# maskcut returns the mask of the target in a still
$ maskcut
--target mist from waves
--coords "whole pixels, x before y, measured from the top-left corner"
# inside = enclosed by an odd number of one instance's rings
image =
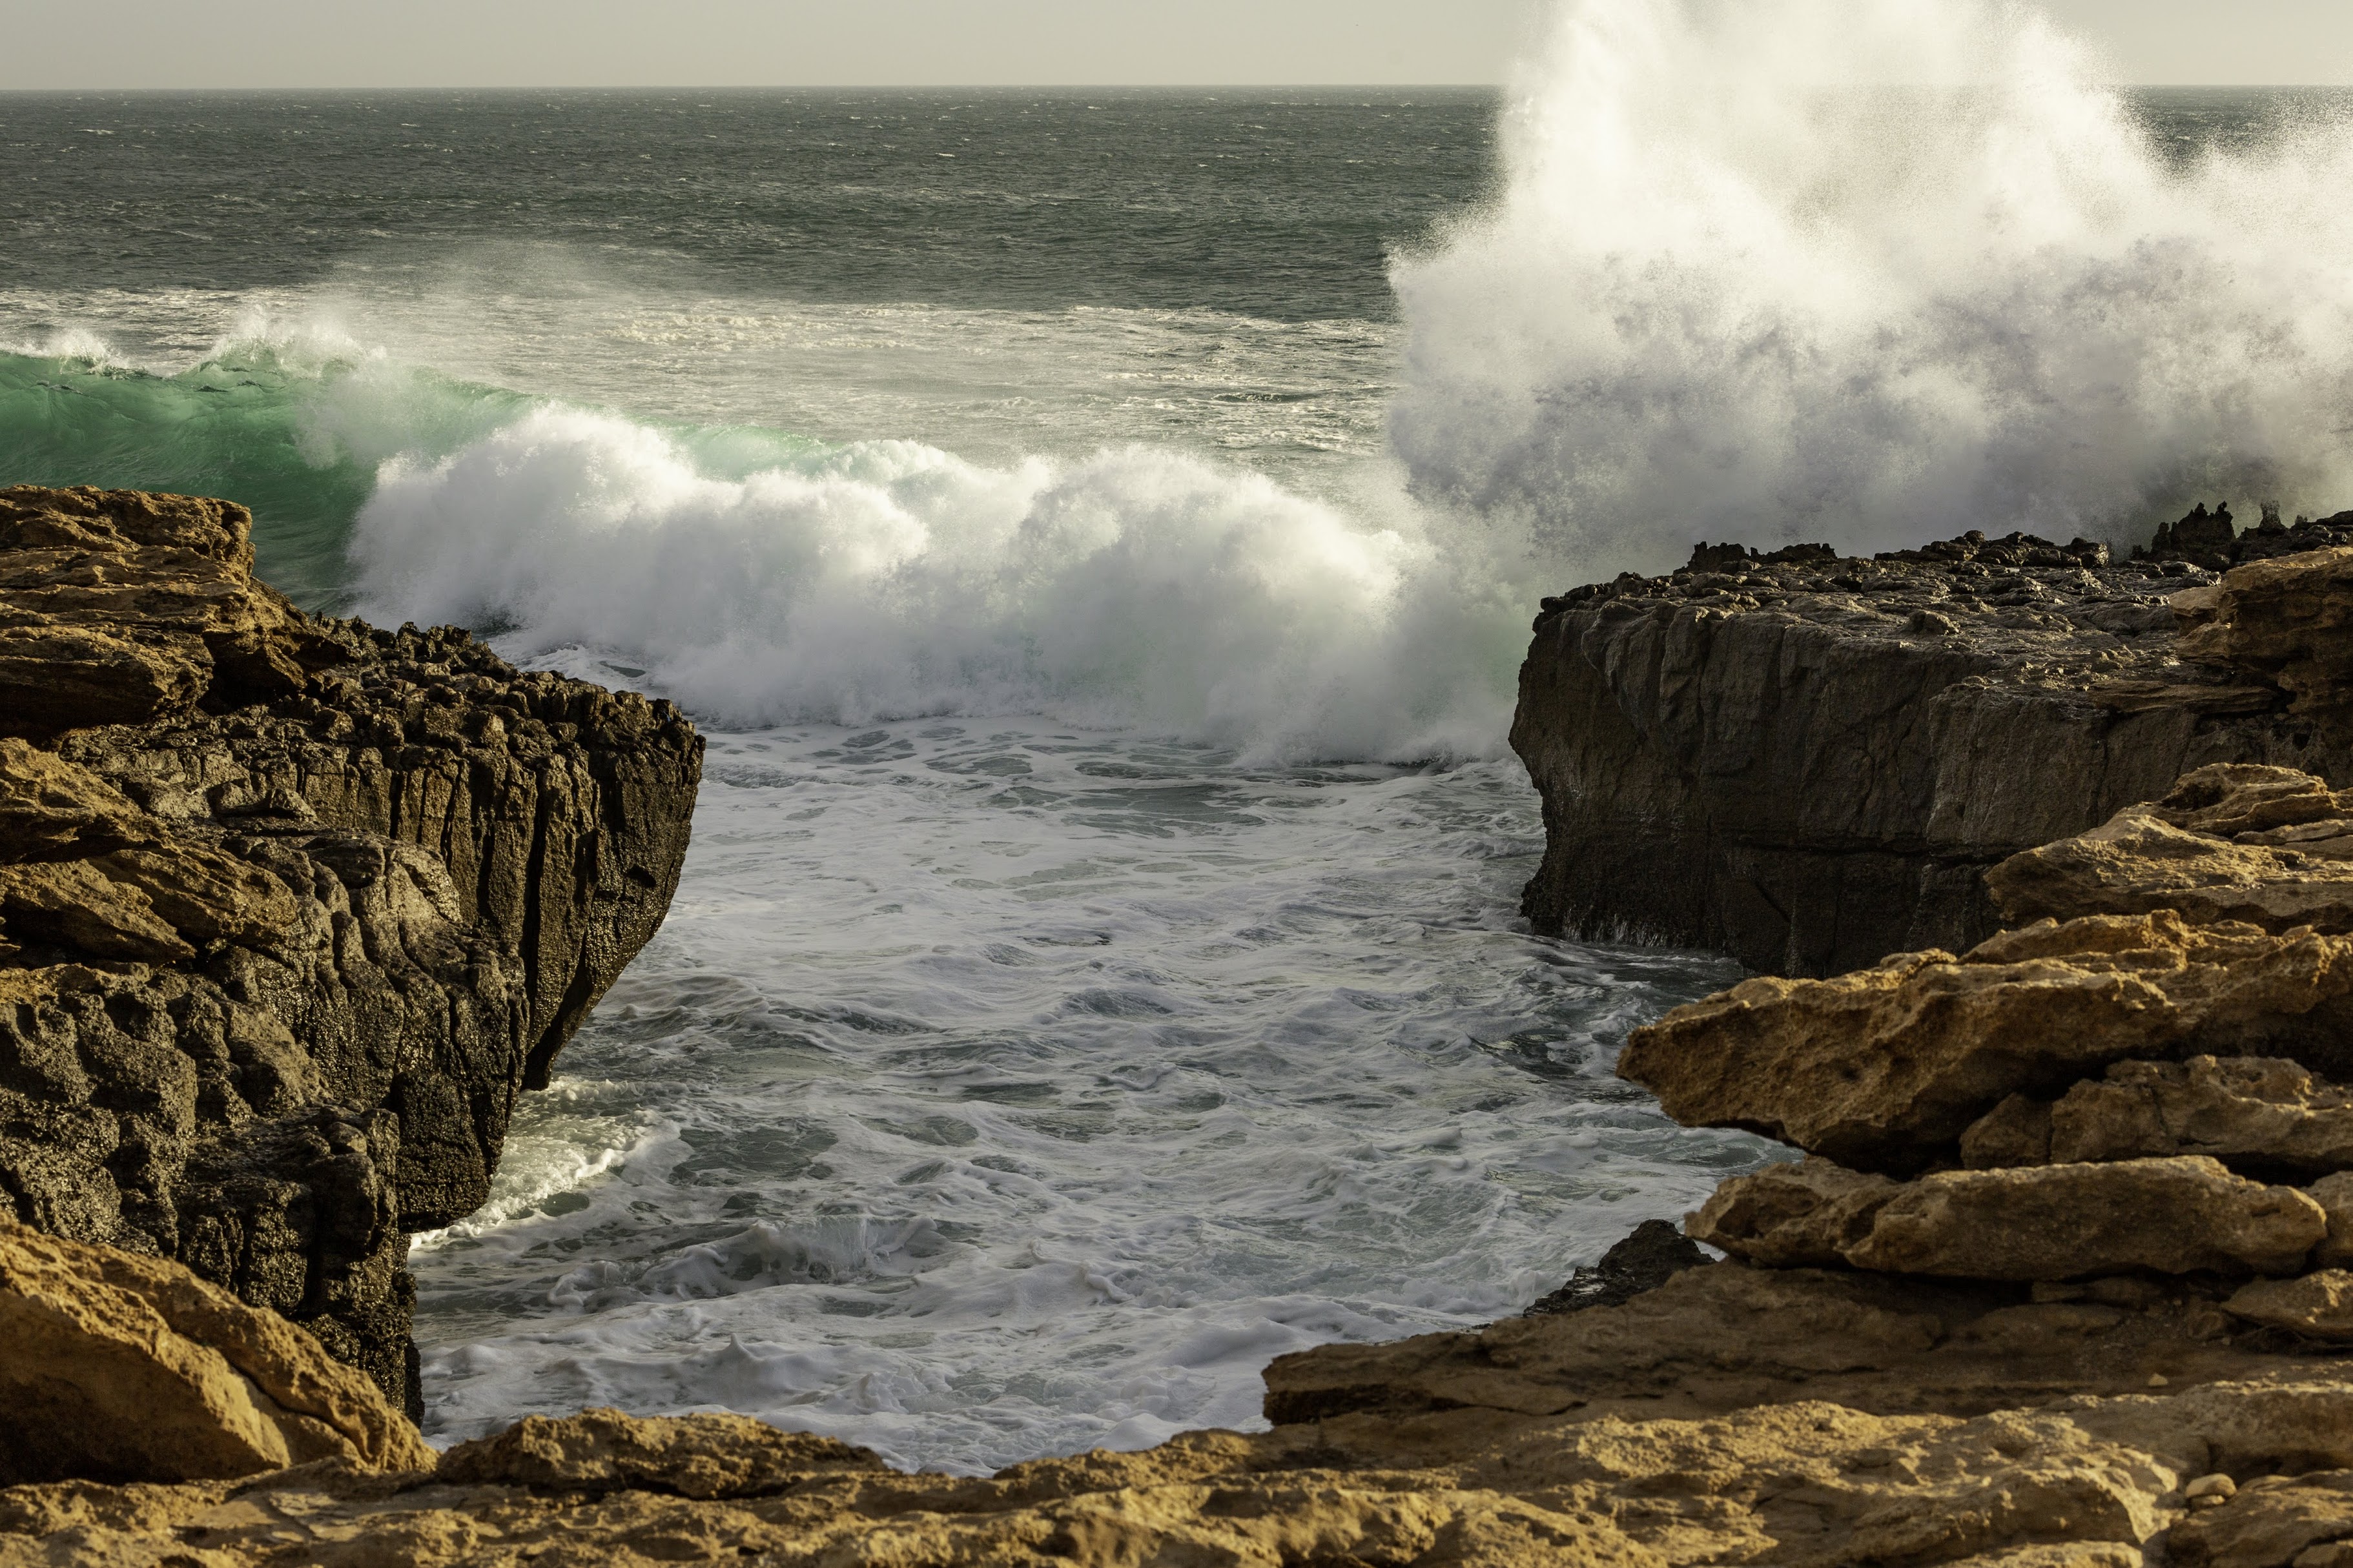
[[[2353,502],[2353,122],[2343,93],[2279,97],[2262,136],[2180,156],[2128,100],[2099,84],[2103,63],[2032,8],[1978,0],[1781,0],[1757,5],[1699,5],[1678,0],[1573,0],[1517,80],[1501,127],[1505,195],[1392,271],[1410,339],[1390,436],[1421,497],[1524,527],[1532,557],[1595,576],[1675,565],[1696,540],[1828,540],[1850,550],[1889,549],[1975,527],[2134,542],[2196,500],[2271,501],[2319,515]]]
[[[1530,603],[1575,582],[1673,566],[1702,538],[1889,549],[1976,526],[2131,542],[2199,500],[2329,512],[2353,494],[2353,214],[2335,195],[2353,175],[2353,123],[2341,100],[2284,101],[2263,135],[2180,157],[2131,103],[2097,83],[2098,62],[2032,11],[1961,0],[1780,0],[1767,6],[1696,7],[1672,0],[1573,0],[1522,76],[1504,116],[1502,193],[1395,263],[1406,340],[1385,455],[1360,459],[1350,484],[1312,497],[1193,454],[1135,447],[980,463],[912,443],[856,442],[750,473],[626,418],[542,408],[459,453],[384,467],[353,546],[364,601],[381,613],[501,624],[536,647],[604,639],[698,710],[744,723],[1030,711],[1240,746],[1251,757],[1391,759],[1495,754]]]

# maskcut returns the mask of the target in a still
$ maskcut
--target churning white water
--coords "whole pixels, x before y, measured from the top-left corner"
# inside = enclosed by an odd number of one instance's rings
[[[1557,944],[1528,937],[1510,912],[1541,842],[1517,766],[1249,768],[1229,751],[1004,719],[754,731],[715,737],[686,881],[664,931],[608,998],[547,1094],[527,1098],[489,1210],[418,1247],[431,1431],[445,1440],[490,1430],[526,1410],[729,1408],[874,1446],[901,1462],[972,1469],[1093,1445],[1146,1446],[1187,1426],[1253,1424],[1267,1359],[1322,1342],[1468,1325],[1516,1310],[1642,1218],[1679,1212],[1759,1152],[1752,1139],[1679,1130],[1608,1068],[1629,1026],[1732,975],[1719,961]]]
[[[1978,527],[2137,541],[2200,498],[2272,500],[2320,514],[2353,499],[2353,121],[2339,98],[2283,103],[2260,140],[2177,157],[2099,77],[2100,64],[2031,6],[1958,0],[1779,0],[1758,5],[1579,0],[1523,74],[1503,128],[1509,194],[1394,274],[1411,339],[1391,436],[1424,496],[1525,525],[1542,560],[1656,570],[1679,563],[1695,540],[1826,541],[1878,550]]]

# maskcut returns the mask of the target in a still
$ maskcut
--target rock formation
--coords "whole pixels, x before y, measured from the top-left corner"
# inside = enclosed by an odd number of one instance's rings
[[[2253,531],[2217,544],[2213,516],[2144,560],[2112,565],[2103,546],[1976,535],[1862,561],[1800,545],[1763,556],[1731,546],[1702,546],[1687,568],[1662,578],[1624,577],[1546,600],[1522,673],[1513,741],[1544,798],[1547,853],[1523,904],[1538,931],[1720,947],[1764,973],[1823,976],[1873,963],[1890,952],[1970,948],[2002,923],[1980,882],[1986,869],[2011,854],[2088,829],[2209,763],[2274,763],[2353,781],[2353,736],[2321,699],[2353,652],[2337,626],[2353,576],[2340,548],[2353,543],[2351,513],[2316,523]]]
[[[2196,921],[2242,921],[2275,932],[2301,927],[2333,935],[2353,931],[2353,797],[2343,800],[2320,779],[2296,770],[2242,764],[2214,764],[2191,772],[2158,801],[2127,806],[2097,828],[2015,855],[1986,873],[1985,889],[2004,918],[2013,923],[2045,918],[2067,920],[2098,910],[2132,913],[2171,909]]]
[[[406,1471],[432,1467],[437,1457],[369,1379],[327,1355],[316,1340],[276,1313],[247,1305],[174,1263],[48,1237],[0,1220],[0,1483],[61,1479],[162,1482],[246,1476],[322,1459],[341,1458],[370,1469]]]
[[[549,675],[522,675],[459,630],[387,632],[302,613],[253,577],[248,514],[227,503],[128,491],[0,489],[0,1189],[18,1221],[51,1235],[177,1260],[249,1303],[285,1314],[399,1403],[415,1401],[406,1236],[453,1222],[483,1201],[517,1092],[544,1084],[556,1054],[664,914],[685,847],[702,743],[674,708]]]
[[[155,1262],[37,1240],[20,1266],[0,1232],[0,1331],[35,1321],[131,1378],[28,1396],[97,1410],[126,1386],[186,1416],[155,1456],[74,1460],[142,1484],[64,1480],[0,1489],[0,1565],[25,1563],[887,1563],[1582,1564],[1927,1568],[2353,1568],[2353,924],[2336,845],[2353,818],[2323,779],[2240,756],[2215,757],[1999,864],[1968,861],[1976,942],[1880,955],[1832,978],[1757,977],[1636,1031],[1619,1067],[1685,1123],[1746,1128],[1790,1144],[1789,1157],[1726,1181],[1684,1224],[1721,1261],[1653,1222],[1524,1316],[1476,1331],[1287,1355],[1266,1371],[1268,1432],[1187,1434],[1150,1452],[1044,1459],[983,1479],[893,1473],[863,1450],[727,1416],[533,1418],[427,1463],[353,1378],[337,1405],[212,1326],[237,1308]],[[220,1014],[222,1049],[193,1068],[198,1152],[224,1093],[240,1097],[248,1139],[290,1119],[246,1099],[245,1083],[339,1084],[287,1013],[294,989],[263,965],[328,967],[280,937],[343,889],[328,931],[374,965],[395,946],[416,968],[342,984],[429,996],[468,964],[480,1017],[504,1021],[503,1094],[520,1083],[548,990],[500,977],[523,967],[432,874],[450,860],[388,826],[341,830],[376,851],[372,879],[353,879],[316,821],[285,806],[329,761],[261,772],[250,816],[210,800],[211,764],[124,763],[78,731],[0,752],[8,931],[27,932],[0,984],[31,974],[131,1037],[118,982]],[[2176,719],[2177,752],[2324,745],[2288,670],[2329,657],[2309,606],[2289,612],[2302,654],[2225,678],[2183,676],[2104,710]],[[392,1225],[410,1213],[408,1101],[386,1090],[322,1158],[376,1171]],[[2192,516],[2159,544],[2249,572],[2296,533],[2230,536],[2227,521]],[[1945,715],[2090,700],[1968,678]],[[432,1168],[459,1191],[464,1147],[494,1157],[485,1121],[459,1116]],[[207,1166],[191,1152],[153,1189],[203,1212]],[[1705,567],[1845,569],[1805,552],[1768,563],[1715,546]],[[1835,694],[1820,666],[1758,670],[1760,683]],[[153,1119],[121,1070],[93,1103]],[[1838,726],[1791,703],[1788,733],[1823,739]],[[2205,727],[2261,700],[2268,731]],[[92,666],[150,668],[132,655],[86,648]],[[224,722],[203,710],[132,732]],[[101,942],[149,944],[143,956],[100,958]],[[2042,545],[1997,542],[2033,567]],[[119,1184],[116,1213],[149,1215]]]

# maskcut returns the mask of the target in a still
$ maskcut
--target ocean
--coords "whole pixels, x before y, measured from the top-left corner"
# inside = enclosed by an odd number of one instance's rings
[[[2015,19],[1917,5],[1894,39],[1792,4],[1782,39],[1648,0],[1588,0],[1506,90],[0,94],[0,482],[100,483],[225,495],[254,507],[263,573],[310,607],[475,628],[520,662],[677,697],[712,740],[691,853],[670,920],[519,1116],[490,1206],[414,1246],[429,1436],[452,1442],[534,1411],[733,1409],[952,1470],[1255,1421],[1264,1362],[1314,1343],[1470,1326],[1519,1310],[1644,1218],[1676,1215],[1769,1150],[1746,1135],[1680,1130],[1609,1069],[1629,1028],[1738,977],[1711,955],[1534,938],[1514,911],[1543,841],[1534,792],[1503,742],[1535,598],[1599,575],[1672,566],[1701,538],[1884,548],[1969,526],[2126,538],[2196,499],[2348,504],[2339,431],[2353,405],[2353,147],[2338,93],[2100,90],[2064,45]],[[1888,92],[1822,85],[1823,58],[1868,75],[1890,50],[1978,84]]]

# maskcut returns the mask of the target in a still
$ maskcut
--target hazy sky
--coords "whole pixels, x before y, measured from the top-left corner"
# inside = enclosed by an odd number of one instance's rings
[[[11,0],[0,88],[688,85],[1433,83],[1496,81],[1525,36],[1539,0]],[[2353,83],[2353,0],[2046,0],[2055,16],[2105,47],[2121,81]]]

